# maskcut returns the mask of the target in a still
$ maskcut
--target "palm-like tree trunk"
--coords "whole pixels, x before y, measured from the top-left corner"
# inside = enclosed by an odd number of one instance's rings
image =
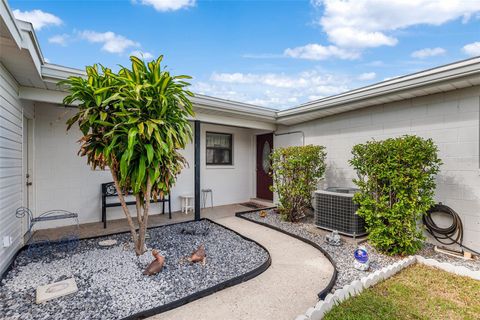
[[[136,202],[136,207],[138,227],[138,231],[131,214],[126,203],[126,201],[118,181],[118,177],[116,171],[112,168],[110,168],[111,173],[121,206],[127,219],[134,244],[136,256],[141,256],[145,251],[145,238],[148,225],[148,216],[150,207],[151,191],[151,182],[149,176],[147,179],[146,191],[144,195],[140,194],[135,194]]]
[[[120,188],[120,184],[118,183],[118,179],[117,174],[113,168],[109,168],[112,175],[114,186],[115,184],[115,189],[117,190],[118,198],[122,207],[124,213],[127,218],[128,225],[130,226],[130,232],[132,235],[132,239],[135,244],[139,243],[138,242],[137,228],[136,228],[129,210],[127,204],[123,195],[122,189]],[[140,254],[139,253],[136,249],[137,246],[135,246],[135,251],[138,256]]]
[[[148,216],[150,207],[151,191],[151,182],[149,177],[147,177],[147,189],[143,199],[141,196],[137,195],[137,216],[139,224],[139,228],[138,241],[136,244],[136,249],[137,255],[145,253],[145,242],[146,230],[148,226]],[[143,200],[142,205],[138,206],[139,200]]]

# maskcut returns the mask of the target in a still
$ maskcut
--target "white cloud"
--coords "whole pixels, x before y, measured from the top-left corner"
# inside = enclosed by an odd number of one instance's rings
[[[155,10],[163,12],[168,11],[174,11],[186,8],[195,6],[196,0],[140,0],[139,2],[144,5],[152,6]],[[136,2],[138,1],[133,1]]]
[[[132,55],[137,57],[142,58],[146,60],[149,59],[151,59],[155,56],[152,53],[148,52],[141,51],[139,50],[135,50],[130,53],[130,56],[132,56]]]
[[[110,31],[102,33],[87,30],[86,31],[79,32],[79,37],[93,43],[103,43],[102,50],[106,51],[110,53],[123,53],[127,48],[140,46],[140,44],[121,35],[116,34]]]
[[[332,45],[325,46],[318,44],[306,44],[308,45],[292,48],[288,48],[284,51],[284,55],[289,57],[310,60],[324,60],[332,57],[351,60],[359,57],[359,51],[346,50]]]
[[[263,106],[280,108],[290,106],[311,100],[313,97],[318,98],[333,95],[347,90],[350,79],[342,75],[316,70],[289,75],[284,73],[212,73],[208,82],[198,82],[194,83],[192,90],[197,93],[216,96],[227,99],[241,101]]]
[[[462,49],[464,53],[470,56],[480,56],[480,42],[474,42],[464,46]]]
[[[480,13],[480,1],[448,0],[418,0],[414,1],[396,0],[345,0],[341,1],[335,0],[312,0],[312,4],[316,7],[322,7],[322,15],[318,21],[318,23],[326,34],[331,45],[311,44],[294,48],[288,48],[284,50],[284,56],[312,60],[323,60],[331,58],[335,58],[351,60],[359,58],[365,48],[372,48],[382,46],[395,46],[398,42],[396,35],[398,31],[417,25],[424,24],[437,26],[456,19],[462,19],[462,23],[467,23],[474,14]],[[411,55],[417,58],[445,54],[444,48],[426,48],[432,51],[419,51]]]
[[[58,17],[50,13],[37,9],[30,11],[21,11],[16,8],[13,12],[16,19],[30,22],[33,26],[36,31],[40,31],[44,27],[52,25],[55,26],[59,26],[63,24],[62,20]]]
[[[368,73],[363,73],[358,76],[357,79],[361,81],[365,81],[372,80],[376,78],[376,73],[374,72],[366,72]]]
[[[338,45],[342,47],[351,48],[363,48],[383,46],[383,45],[390,46],[394,46],[398,43],[397,39],[386,35],[380,32],[369,32],[352,28],[345,27],[343,28],[336,28],[328,32],[330,40]]]
[[[313,5],[324,7],[323,15],[318,22],[327,34],[329,40],[337,46],[344,48],[362,48],[384,46],[395,46],[399,41],[392,32],[403,29],[419,24],[438,25],[460,18],[465,23],[476,13],[480,12],[480,1],[448,0],[419,0],[415,1],[395,0],[347,0],[343,1],[331,0],[314,0]]]
[[[56,35],[49,38],[48,41],[50,43],[59,45],[64,46],[66,46],[68,41],[70,38],[71,37],[67,34],[58,34],[60,35]]]
[[[444,55],[446,52],[446,50],[442,48],[438,47],[434,48],[426,48],[422,49],[412,52],[411,57],[416,58],[422,59],[424,58],[436,56],[440,55]]]
[[[304,77],[295,78],[282,74],[269,73],[265,74],[255,74],[247,73],[249,74],[239,73],[216,73],[214,72],[210,79],[213,81],[228,83],[249,84],[261,84],[274,87],[281,88],[292,88],[302,86],[307,83]]]

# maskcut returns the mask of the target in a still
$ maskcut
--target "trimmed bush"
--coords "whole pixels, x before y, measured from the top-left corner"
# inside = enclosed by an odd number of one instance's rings
[[[369,241],[378,249],[387,254],[396,255],[414,254],[420,249],[424,236],[417,226],[417,222],[434,203],[435,177],[442,163],[437,154],[439,150],[432,140],[410,135],[406,135],[398,138],[392,138],[382,141],[371,141],[354,146],[350,163],[357,170],[358,178],[353,180],[360,190],[354,197],[354,201],[359,204],[358,214],[366,220]]]
[[[282,148],[276,148],[271,155],[273,183],[272,191],[277,193],[279,202],[278,209],[282,219],[293,222],[302,217],[311,206],[312,193],[316,189],[319,179],[324,175],[325,169],[325,158],[326,156],[325,147],[321,146],[307,145]]]

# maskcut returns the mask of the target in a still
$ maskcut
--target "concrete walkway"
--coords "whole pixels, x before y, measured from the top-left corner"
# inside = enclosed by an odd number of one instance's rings
[[[263,245],[270,253],[272,260],[272,265],[262,274],[246,282],[220,291],[216,293],[167,312],[154,316],[149,319],[202,320],[271,320],[294,319],[297,315],[302,314],[310,307],[314,306],[318,299],[317,294],[320,290],[326,287],[333,273],[333,267],[325,256],[318,250],[307,244],[287,235],[248,221],[231,216],[215,218],[215,221],[226,226]]]

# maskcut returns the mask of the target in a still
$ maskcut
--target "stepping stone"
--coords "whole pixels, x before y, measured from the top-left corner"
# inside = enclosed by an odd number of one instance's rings
[[[78,291],[78,287],[77,286],[74,278],[70,278],[65,280],[45,285],[37,287],[36,296],[36,303],[38,304],[57,298],[74,293]]]
[[[98,242],[99,246],[105,247],[112,246],[117,244],[117,240],[111,239],[107,240],[100,241]]]

